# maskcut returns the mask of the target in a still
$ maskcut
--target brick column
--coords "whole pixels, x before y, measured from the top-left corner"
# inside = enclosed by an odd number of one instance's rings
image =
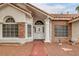
[[[72,24],[68,24],[68,35],[70,41],[72,37]]]
[[[25,23],[23,22],[19,22],[18,25],[18,37],[20,38],[24,38],[25,36]]]

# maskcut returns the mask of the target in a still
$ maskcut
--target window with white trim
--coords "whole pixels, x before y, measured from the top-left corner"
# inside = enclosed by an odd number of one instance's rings
[[[14,18],[10,17],[8,17],[3,25],[3,37],[18,37],[18,24],[16,24]]]
[[[67,37],[68,35],[68,26],[62,25],[56,25],[55,28],[55,36],[58,37]]]
[[[27,33],[28,37],[31,37],[31,25],[29,23],[27,26]]]

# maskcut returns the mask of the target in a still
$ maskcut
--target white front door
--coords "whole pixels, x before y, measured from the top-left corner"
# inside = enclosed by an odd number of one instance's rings
[[[44,37],[44,25],[35,25],[34,28],[34,39],[44,39],[45,35]]]

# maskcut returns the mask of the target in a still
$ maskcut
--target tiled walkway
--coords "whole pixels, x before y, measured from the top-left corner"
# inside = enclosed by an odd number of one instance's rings
[[[67,43],[63,43],[63,45],[62,46],[58,46],[58,44],[56,43],[44,43],[40,41],[33,41],[35,42],[30,42],[23,45],[17,44],[0,44],[0,56],[79,56],[79,44],[78,44],[74,46],[71,45]],[[69,49],[69,50],[68,51],[68,49]]]
[[[46,49],[45,48],[47,47],[45,47],[43,42],[41,41],[34,41],[33,45],[33,49],[31,55],[34,56],[47,56],[49,54],[46,53]]]
[[[6,55],[11,56],[47,56],[46,50],[45,49],[44,42],[40,41],[35,41],[33,42],[27,43],[23,45],[15,44],[0,44],[0,55],[1,55],[8,56]]]

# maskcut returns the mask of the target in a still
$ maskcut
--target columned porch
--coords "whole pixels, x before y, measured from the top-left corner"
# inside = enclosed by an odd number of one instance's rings
[[[43,40],[45,41],[43,42],[51,42],[51,35],[52,33],[50,29],[51,29],[50,19],[47,17],[45,19],[41,20],[34,20],[33,18],[33,41],[35,39],[40,40],[38,39]],[[37,24],[38,24],[38,25],[37,26]]]

